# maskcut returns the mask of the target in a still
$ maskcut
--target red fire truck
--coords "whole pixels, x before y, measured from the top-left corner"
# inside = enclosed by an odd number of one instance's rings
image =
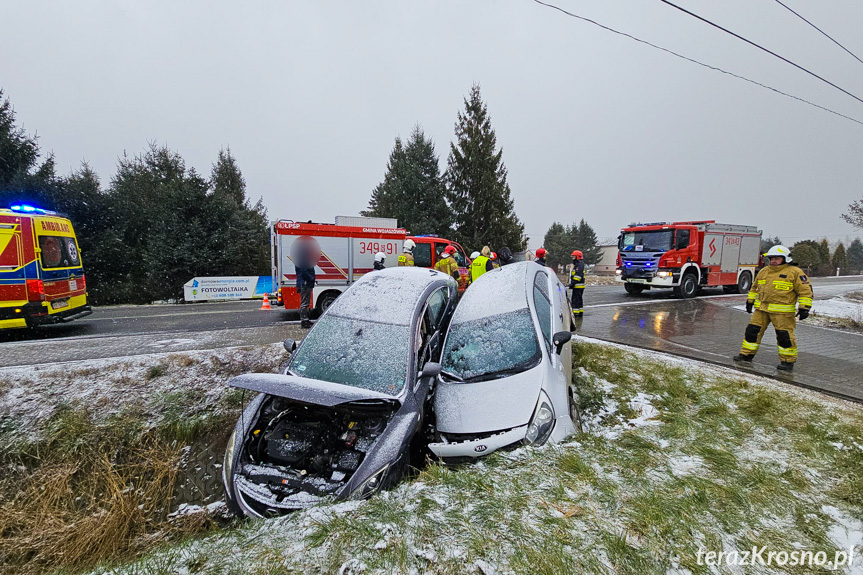
[[[633,224],[622,229],[618,243],[617,280],[624,283],[627,293],[637,294],[646,289],[659,288],[672,288],[677,297],[689,298],[695,296],[699,288],[722,286],[727,293],[745,293],[749,291],[758,265],[762,232],[754,226],[723,224],[710,220],[688,222]]]
[[[406,229],[398,228],[395,218],[369,218],[357,216],[337,216],[335,224],[318,223],[283,220],[273,223],[271,231],[272,240],[273,284],[279,295],[279,303],[287,309],[300,309],[300,297],[296,290],[296,273],[291,248],[306,242],[315,245],[320,254],[316,267],[316,283],[312,295],[312,305],[321,313],[327,309],[337,296],[356,280],[373,269],[374,254],[384,252],[388,268],[397,265],[398,255],[403,252],[404,241],[409,238],[415,241],[414,256],[416,266],[433,268],[445,246],[452,244],[457,250],[456,258],[462,278],[459,282],[459,289],[464,290],[469,262],[463,250],[457,243],[433,236],[408,236]]]
[[[17,205],[7,209],[0,209],[0,329],[32,327],[45,324],[70,321],[93,313],[87,300],[86,283],[76,238],[71,222],[60,214],[26,205]]]

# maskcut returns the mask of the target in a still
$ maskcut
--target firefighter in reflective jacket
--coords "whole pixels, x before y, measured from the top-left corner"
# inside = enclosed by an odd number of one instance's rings
[[[769,264],[759,272],[747,299],[746,310],[754,315],[746,329],[740,353],[733,360],[740,362],[751,362],[759,348],[762,337],[768,325],[772,323],[775,329],[780,362],[776,369],[788,372],[792,371],[798,355],[795,334],[795,303],[797,307],[796,316],[803,320],[808,317],[812,306],[813,291],[808,278],[800,268],[791,265],[790,251],[785,246],[775,245],[765,255]]]
[[[482,249],[482,253],[472,260],[470,271],[471,271],[471,282],[475,281],[483,274],[494,269],[490,258],[489,257],[491,253],[489,246],[484,246]]]
[[[413,267],[414,265],[413,251],[416,245],[414,241],[408,238],[404,243],[403,249],[403,253],[398,256],[398,266],[408,266]]]
[[[583,315],[583,294],[585,286],[585,268],[583,258],[583,254],[580,250],[576,250],[571,253],[572,259],[572,267],[569,286],[572,290],[572,295],[571,299],[572,311],[574,315],[579,316]]]
[[[459,272],[458,265],[453,256],[456,252],[456,250],[452,245],[448,245],[441,254],[441,258],[435,265],[435,269],[453,277],[458,281],[461,277]]]

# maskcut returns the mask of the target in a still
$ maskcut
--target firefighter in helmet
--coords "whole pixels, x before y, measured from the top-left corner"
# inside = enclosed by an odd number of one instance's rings
[[[374,257],[374,261],[373,268],[375,270],[381,270],[386,268],[384,264],[386,255],[382,252],[377,252]]]
[[[583,294],[585,286],[585,268],[582,251],[578,250],[574,250],[571,254],[572,260],[572,268],[570,274],[570,279],[569,286],[572,290],[572,295],[571,299],[572,311],[575,316],[581,316],[583,313]]]
[[[435,265],[435,269],[453,277],[458,281],[461,276],[458,268],[458,264],[454,257],[456,250],[452,245],[448,245],[443,251]]]
[[[494,269],[490,256],[491,252],[489,246],[484,246],[479,254],[474,258],[472,260],[470,271],[471,282],[474,282],[483,274]]]
[[[776,368],[781,371],[792,372],[797,359],[798,353],[795,335],[795,308],[797,317],[803,320],[808,317],[812,306],[813,290],[808,278],[800,268],[791,265],[790,250],[783,245],[775,245],[765,254],[768,264],[757,275],[752,288],[747,297],[746,311],[753,314],[749,324],[746,328],[744,338],[740,352],[733,360],[750,364],[759,348],[762,337],[768,325],[773,324],[776,335],[780,363]]]
[[[410,239],[404,241],[403,252],[398,258],[398,266],[408,266],[412,267],[415,265],[414,262],[413,251],[416,245],[414,241]]]
[[[541,247],[536,250],[535,254],[536,258],[534,261],[540,265],[544,267],[546,266],[546,260],[547,250]]]

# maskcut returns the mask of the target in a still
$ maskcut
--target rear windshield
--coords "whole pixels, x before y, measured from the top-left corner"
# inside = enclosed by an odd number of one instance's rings
[[[535,366],[540,362],[542,355],[529,309],[523,308],[515,311],[452,325],[448,333],[442,361],[442,368],[446,375],[454,376],[467,382],[493,379],[522,372]]]
[[[395,396],[401,392],[405,384],[408,366],[410,327],[340,317],[329,313],[322,317],[294,354],[287,369],[294,375],[371,390]]]
[[[38,240],[41,251],[41,260],[43,269],[47,269],[80,266],[80,257],[74,237],[52,236],[39,236]]]

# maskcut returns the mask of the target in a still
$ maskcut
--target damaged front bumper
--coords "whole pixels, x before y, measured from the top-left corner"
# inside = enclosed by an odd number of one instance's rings
[[[447,441],[447,434],[442,432],[440,434],[442,441],[429,444],[429,449],[446,463],[457,463],[469,461],[489,454],[501,449],[520,444],[525,438],[528,424],[496,433],[459,441]]]

